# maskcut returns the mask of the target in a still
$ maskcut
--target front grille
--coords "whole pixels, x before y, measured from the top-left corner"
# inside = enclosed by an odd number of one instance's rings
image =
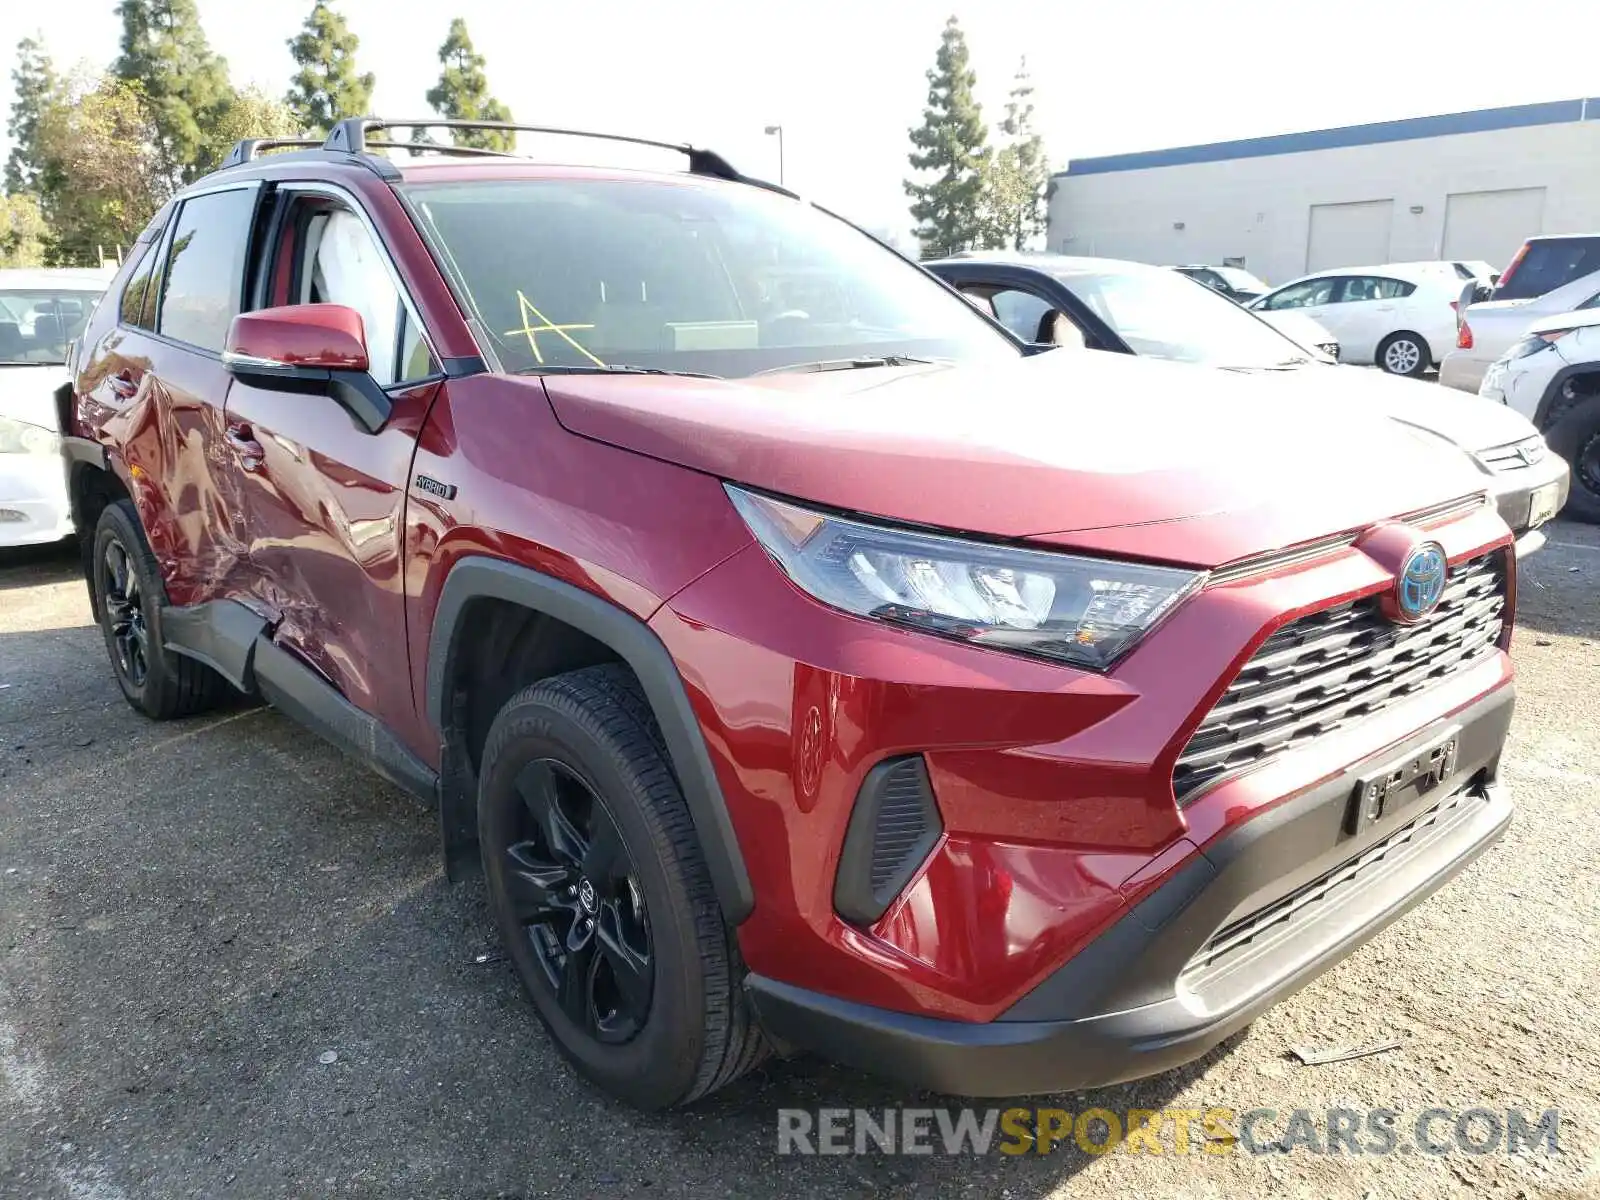
[[[1173,788],[1180,806],[1193,801],[1207,784],[1259,764],[1381,710],[1474,663],[1495,648],[1501,635],[1506,593],[1504,556],[1495,551],[1452,567],[1440,605],[1427,617],[1412,626],[1392,623],[1381,612],[1377,595],[1341,605],[1290,622],[1267,639],[1236,677],[1190,739],[1174,767]]]
[[[1270,950],[1274,944],[1349,901],[1354,894],[1423,854],[1473,816],[1482,804],[1484,792],[1474,786],[1450,795],[1362,853],[1260,909],[1231,922],[1211,938],[1185,965],[1181,978],[1191,990],[1198,990],[1238,964],[1241,957]]]
[[[1479,453],[1478,457],[1489,469],[1497,473],[1536,465],[1548,455],[1548,448],[1542,436],[1536,434],[1531,437],[1485,450]]]

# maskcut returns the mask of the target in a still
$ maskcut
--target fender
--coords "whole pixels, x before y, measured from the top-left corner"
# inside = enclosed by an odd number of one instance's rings
[[[1562,368],[1552,377],[1532,417],[1533,425],[1542,432],[1546,432],[1550,422],[1552,408],[1561,395],[1563,385],[1574,376],[1600,373],[1600,363],[1590,362],[1572,364]]]
[[[452,677],[463,610],[475,598],[497,599],[516,604],[568,624],[609,647],[634,671],[654,712],[691,815],[721,908],[730,924],[741,924],[754,909],[753,889],[721,788],[681,676],[667,648],[644,622],[594,594],[528,568],[482,555],[460,559],[447,576],[436,611],[429,642],[426,685],[426,712],[442,743],[441,781],[457,777],[448,767],[453,731],[447,727],[446,682]],[[465,789],[441,786],[441,821],[449,859],[452,840],[460,836],[476,796],[458,794]]]

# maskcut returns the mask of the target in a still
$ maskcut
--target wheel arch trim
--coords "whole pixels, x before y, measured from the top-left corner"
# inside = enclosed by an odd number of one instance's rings
[[[680,672],[665,646],[645,622],[597,595],[540,572],[496,558],[473,555],[459,560],[446,577],[435,613],[428,647],[425,700],[427,717],[447,748],[451,739],[447,694],[461,640],[463,614],[471,602],[482,599],[502,600],[551,617],[577,629],[608,647],[635,672],[655,715],[690,812],[724,916],[734,925],[742,923],[754,909],[753,889],[724,796]]]

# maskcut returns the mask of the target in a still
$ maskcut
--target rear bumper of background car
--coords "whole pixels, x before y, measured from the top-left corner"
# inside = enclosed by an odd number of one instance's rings
[[[1447,353],[1439,364],[1439,382],[1441,386],[1477,393],[1487,370],[1492,360],[1471,357],[1468,353],[1458,350]]]
[[[1514,704],[1509,683],[1408,738],[1264,812],[1193,853],[1153,891],[995,1021],[966,1022],[905,1013],[840,999],[757,975],[746,983],[763,1026],[776,1041],[947,1093],[978,1096],[1018,1095],[1098,1086],[1163,1072],[1202,1055],[1276,1002],[1312,980],[1447,882],[1501,835],[1512,816],[1509,795],[1497,781],[1498,761]],[[1442,779],[1427,791],[1400,791],[1398,809],[1366,822],[1357,815],[1362,790],[1410,761],[1443,751],[1451,757]]]
[[[65,475],[61,460],[54,455],[0,454],[0,547],[12,547],[53,542],[72,535],[73,527]]]

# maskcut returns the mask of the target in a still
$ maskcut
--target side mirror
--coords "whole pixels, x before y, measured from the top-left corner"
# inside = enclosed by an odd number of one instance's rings
[[[333,304],[299,304],[243,313],[233,318],[222,356],[224,367],[240,381],[267,390],[327,395],[340,403],[363,428],[376,433],[388,419],[392,406],[388,396],[369,374],[369,361],[361,316],[349,307]]]

